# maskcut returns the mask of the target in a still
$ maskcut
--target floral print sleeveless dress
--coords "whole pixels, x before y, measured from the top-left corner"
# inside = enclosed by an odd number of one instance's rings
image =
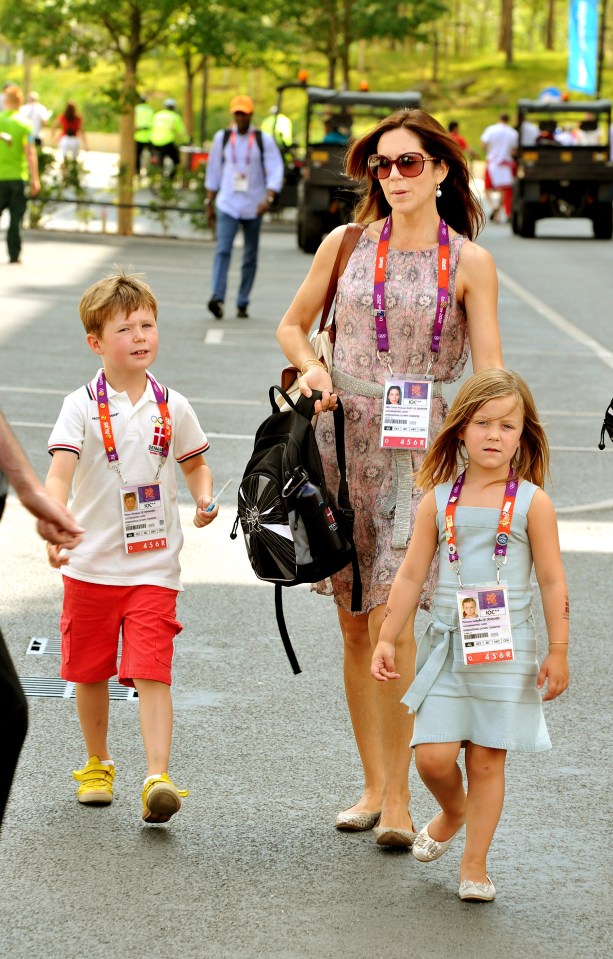
[[[391,451],[380,448],[382,399],[360,394],[356,389],[344,389],[338,382],[344,374],[383,387],[386,378],[391,378],[386,364],[378,360],[374,322],[372,316],[374,274],[377,243],[363,234],[338,284],[336,311],[336,336],[333,377],[335,391],[341,397],[345,413],[345,442],[350,499],[355,513],[354,536],[362,580],[362,613],[387,602],[389,591],[407,547],[422,493],[407,478],[407,472],[416,474],[426,454],[412,451]],[[388,250],[385,291],[391,364],[395,375],[427,373],[438,289],[438,247],[419,251]],[[451,382],[462,376],[469,353],[465,309],[455,301],[457,263],[465,238],[457,235],[450,238],[449,307],[446,313],[439,354],[432,371],[437,382]],[[319,417],[316,432],[330,498],[335,501],[339,482],[332,417],[325,413]],[[314,591],[329,595],[332,591],[338,606],[351,610],[352,569],[351,564],[330,579],[313,585]],[[439,431],[448,407],[440,395],[433,400],[431,439]],[[434,590],[438,563],[435,557],[419,605],[428,610]]]

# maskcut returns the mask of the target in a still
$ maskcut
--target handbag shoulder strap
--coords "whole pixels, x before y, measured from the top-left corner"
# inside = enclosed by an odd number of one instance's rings
[[[343,273],[350,258],[365,228],[365,224],[351,223],[347,225],[336,256],[324,302],[319,328],[319,332],[323,331],[326,326],[330,312],[336,293],[339,278]],[[331,326],[332,331],[331,338],[334,342],[335,330],[334,317]]]

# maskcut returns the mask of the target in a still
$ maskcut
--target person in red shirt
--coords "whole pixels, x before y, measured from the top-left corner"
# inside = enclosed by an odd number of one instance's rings
[[[59,147],[63,155],[64,161],[71,155],[76,161],[81,145],[87,149],[83,119],[78,113],[74,102],[68,101],[64,110],[55,120],[52,129],[57,130],[56,137]]]
[[[473,160],[477,158],[477,154],[472,149],[466,140],[458,133],[459,125],[458,121],[450,121],[448,125],[448,131],[452,138],[457,142],[460,147],[468,156],[469,160]]]

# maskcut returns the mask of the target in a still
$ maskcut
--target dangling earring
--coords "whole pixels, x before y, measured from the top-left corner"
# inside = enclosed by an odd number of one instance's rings
[[[436,188],[435,196],[439,199],[442,195],[442,192],[440,184],[437,183]]]

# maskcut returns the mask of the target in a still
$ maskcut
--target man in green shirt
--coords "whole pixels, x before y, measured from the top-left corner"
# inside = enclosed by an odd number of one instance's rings
[[[26,207],[25,185],[30,179],[30,196],[36,196],[40,190],[37,156],[31,124],[17,115],[23,103],[23,94],[18,86],[9,86],[4,91],[4,109],[0,114],[0,215],[5,209],[9,210],[10,219],[7,234],[7,243],[10,263],[19,263],[21,248],[21,224]]]
[[[140,175],[142,164],[142,154],[145,149],[150,150],[151,146],[151,133],[155,111],[153,107],[148,103],[145,96],[141,94],[140,101],[135,107],[135,129],[134,138],[136,146],[135,170],[137,175]]]
[[[176,103],[174,99],[169,98],[164,101],[164,108],[154,114],[151,132],[151,144],[158,151],[163,166],[165,157],[169,157],[172,161],[173,165],[170,177],[174,176],[175,169],[179,164],[180,159],[179,146],[185,144],[190,140],[181,116],[176,110]]]

